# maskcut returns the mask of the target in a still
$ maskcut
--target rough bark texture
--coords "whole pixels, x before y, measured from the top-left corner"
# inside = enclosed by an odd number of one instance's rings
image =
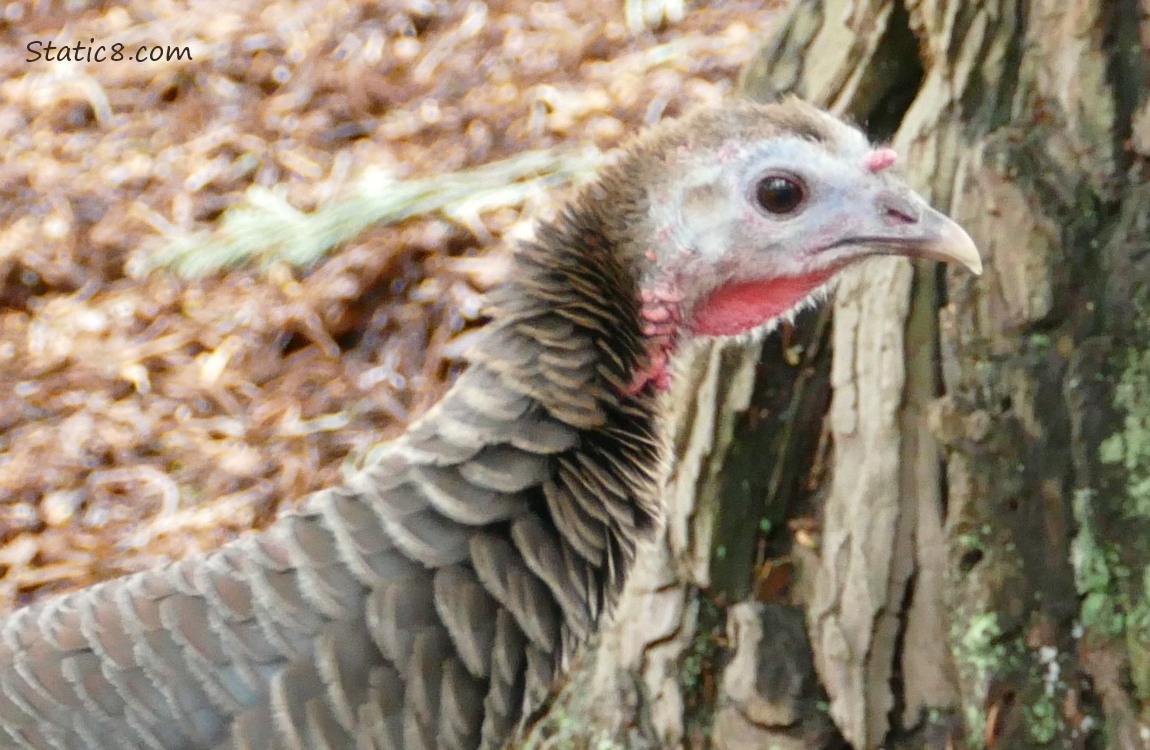
[[[900,260],[877,261],[842,282],[835,306],[832,368],[826,373],[815,323],[795,333],[806,349],[797,368],[785,361],[780,343],[701,351],[677,386],[679,461],[665,493],[672,519],[654,554],[643,555],[618,616],[537,739],[546,747],[629,747],[820,748],[841,746],[819,705],[809,655],[779,612],[784,603],[802,606],[817,671],[834,724],[851,748],[1143,748],[1150,742],[1150,444],[1150,0],[953,0],[891,1],[804,0],[795,4],[744,76],[743,89],[760,100],[792,92],[866,124],[874,137],[893,140],[913,184],[967,227],[984,254],[988,270],[981,278]],[[763,561],[778,554],[780,520],[803,509],[800,487],[820,485],[822,533],[817,555],[796,545],[800,582],[781,601],[763,581]],[[819,377],[828,377],[834,391],[825,424],[832,445],[829,472],[819,470]],[[772,462],[783,456],[798,467],[781,483]],[[750,592],[775,604],[723,607]],[[780,380],[799,383],[793,399],[779,398]]]

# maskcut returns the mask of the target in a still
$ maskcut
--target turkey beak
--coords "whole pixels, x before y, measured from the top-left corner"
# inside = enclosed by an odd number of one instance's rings
[[[925,207],[917,224],[917,231],[912,231],[910,241],[907,245],[908,254],[944,262],[955,262],[960,263],[976,275],[981,275],[983,269],[981,257],[973,240],[964,229],[948,217],[932,208]]]
[[[880,210],[888,229],[883,238],[892,253],[914,257],[921,257],[939,261],[960,263],[976,275],[981,275],[983,267],[981,258],[975,243],[966,231],[955,222],[940,212],[930,207],[918,196],[912,193],[908,196],[887,196],[887,200],[880,202]]]

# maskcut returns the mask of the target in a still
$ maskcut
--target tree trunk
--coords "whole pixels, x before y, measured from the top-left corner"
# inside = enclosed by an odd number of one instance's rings
[[[639,565],[612,626],[532,736],[536,747],[903,748],[1150,748],[1150,494],[1150,0],[804,0],[795,3],[744,76],[743,90],[762,100],[792,92],[865,124],[874,138],[893,140],[912,183],[970,230],[987,262],[983,277],[903,260],[877,260],[844,280],[836,297],[832,334],[825,316],[814,316],[756,346],[700,346],[674,391],[678,460],[668,477],[666,533]]]

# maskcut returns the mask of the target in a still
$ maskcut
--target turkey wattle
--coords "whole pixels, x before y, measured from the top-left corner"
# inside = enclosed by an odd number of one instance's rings
[[[659,404],[677,343],[690,336],[737,335],[771,325],[817,297],[837,271],[863,258],[886,253],[957,261],[979,273],[980,257],[967,234],[908,188],[891,170],[894,154],[828,114],[794,100],[768,106],[734,102],[663,124],[632,144],[553,222],[517,251],[515,270],[493,301],[494,316],[466,371],[445,398],[399,438],[376,448],[365,470],[305,500],[300,510],[211,554],[45,601],[0,621],[0,748],[180,748],[439,749],[499,747],[546,696],[554,676],[611,609],[642,539],[661,522],[657,477],[667,457]]]

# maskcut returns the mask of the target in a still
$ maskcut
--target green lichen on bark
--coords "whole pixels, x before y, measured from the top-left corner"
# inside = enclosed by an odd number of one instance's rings
[[[1099,456],[1103,463],[1121,466],[1127,476],[1124,509],[1130,517],[1150,519],[1150,346],[1142,348],[1131,347],[1126,350],[1120,379],[1115,389],[1114,404],[1124,414],[1122,427],[1100,445]],[[1143,331],[1149,337],[1150,331]]]
[[[986,612],[971,617],[964,622],[956,621],[953,626],[952,640],[955,645],[955,661],[965,684],[987,686],[994,674],[1001,671],[1008,655],[1006,646],[1002,642],[1002,632],[996,613]],[[964,707],[965,724],[968,737],[973,746],[979,746],[979,740],[984,734],[986,719],[985,707],[968,701]]]
[[[1129,578],[1129,571],[1122,565],[1117,549],[1099,538],[1094,518],[1094,493],[1088,490],[1080,490],[1075,495],[1073,505],[1074,517],[1080,529],[1072,545],[1071,558],[1074,569],[1076,589],[1082,598],[1079,613],[1080,623],[1093,636],[1116,638],[1124,633],[1126,603],[1121,591],[1123,582]]]
[[[1150,324],[1145,323],[1147,306],[1144,294],[1133,303],[1136,311],[1132,343],[1118,350],[1110,362],[1118,378],[1113,391],[1113,406],[1120,419],[1117,429],[1098,445],[1098,459],[1119,476],[1105,496],[1090,490],[1080,490],[1075,497],[1074,514],[1079,529],[1072,548],[1076,582],[1081,597],[1080,618],[1087,638],[1105,638],[1123,644],[1134,692],[1142,701],[1150,697],[1150,566],[1143,565],[1147,552],[1139,541],[1141,534],[1130,531],[1150,525]],[[1121,539],[1109,540],[1102,520],[1110,507],[1125,532]]]
[[[713,727],[716,694],[713,688],[720,675],[724,656],[723,645],[725,641],[724,626],[726,619],[726,612],[704,596],[700,596],[697,628],[695,634],[680,661],[680,683],[683,688],[685,725],[700,736],[710,738]]]
[[[1029,734],[1034,741],[1040,744],[1047,744],[1054,740],[1061,725],[1056,706],[1051,696],[1043,695],[1040,699],[1025,707],[1024,712]]]

